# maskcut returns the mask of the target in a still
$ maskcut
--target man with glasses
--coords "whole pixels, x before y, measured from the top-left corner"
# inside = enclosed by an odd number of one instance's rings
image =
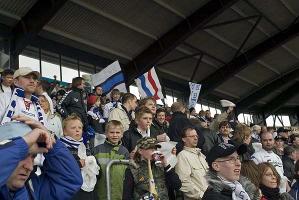
[[[199,138],[195,129],[191,127],[186,127],[188,128],[183,129],[182,138],[184,145],[184,149],[178,154],[177,159],[176,172],[179,176],[182,183],[182,186],[180,190],[184,193],[184,199],[186,200],[197,199],[201,199],[204,193],[207,188],[207,183],[204,177],[208,169],[208,165],[206,161],[205,162],[205,157],[197,146]]]
[[[1,124],[12,121],[14,116],[18,115],[22,115],[38,121],[44,124],[44,113],[40,106],[38,102],[38,97],[32,94],[35,92],[40,74],[36,71],[31,70],[33,69],[27,67],[23,67],[16,70],[13,76],[15,88],[10,98],[6,96],[8,95],[0,95],[0,114]],[[9,98],[9,102],[5,99]]]
[[[202,199],[204,200],[217,199],[223,200],[230,199],[240,199],[245,200],[254,199],[258,199],[256,195],[260,195],[255,191],[255,186],[246,178],[240,176],[241,164],[240,160],[239,155],[245,153],[247,149],[246,145],[242,144],[243,145],[238,146],[231,144],[221,143],[218,145],[213,147],[208,154],[206,159],[209,166],[209,170],[206,176],[207,181],[209,186],[207,190],[206,190]]]

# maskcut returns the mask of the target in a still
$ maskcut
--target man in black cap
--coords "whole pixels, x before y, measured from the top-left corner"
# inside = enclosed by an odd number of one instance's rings
[[[207,190],[206,190],[202,199],[204,200],[217,199],[257,199],[258,192],[253,190],[255,188],[249,180],[243,177],[240,177],[241,163],[239,156],[247,151],[247,147],[243,144],[239,146],[234,145],[229,143],[221,143],[218,145],[213,147],[208,154],[206,159],[210,168],[206,176],[207,181],[209,185]]]
[[[282,136],[287,142],[289,137],[289,132],[290,130],[283,128],[285,127],[281,127],[277,129],[277,136]]]

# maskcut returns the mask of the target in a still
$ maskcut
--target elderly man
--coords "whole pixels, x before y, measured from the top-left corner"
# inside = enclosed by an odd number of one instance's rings
[[[191,127],[188,127],[183,130],[182,138],[184,145],[184,149],[178,154],[177,159],[176,172],[179,176],[182,183],[182,186],[180,190],[184,193],[184,200],[196,200],[201,199],[204,193],[207,188],[207,183],[204,177],[208,169],[208,164],[206,163],[205,156],[201,153],[199,148],[197,148],[198,140],[199,139],[197,133],[195,129]]]
[[[243,177],[240,177],[241,164],[240,160],[239,155],[245,153],[247,149],[245,145],[236,146],[232,144],[228,143],[221,143],[218,145],[213,147],[210,151],[207,156],[207,160],[209,167],[209,171],[206,176],[207,181],[209,185],[207,190],[206,190],[202,199],[205,200],[216,200],[248,199],[258,199],[259,194],[258,191],[253,191],[253,188],[257,188],[249,180]]]
[[[0,158],[0,199],[6,200],[21,199],[23,200],[54,199],[60,200],[69,199],[79,190],[82,184],[82,179],[79,167],[73,157],[63,144],[59,141],[55,142],[55,138],[50,135],[41,124],[34,121],[26,119],[26,122],[32,126],[33,130],[23,123],[10,123],[0,126],[0,132],[2,133],[0,137],[0,152],[2,156]],[[39,177],[32,173],[33,170],[33,160],[37,153],[44,153],[45,159],[42,173]]]

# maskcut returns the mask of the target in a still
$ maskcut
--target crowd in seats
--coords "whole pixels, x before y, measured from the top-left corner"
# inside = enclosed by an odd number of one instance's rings
[[[299,135],[283,127],[277,129],[256,124],[241,124],[235,116],[235,104],[226,100],[221,101],[222,113],[212,117],[209,110],[197,112],[195,108],[188,108],[183,101],[174,102],[170,107],[157,105],[155,98],[149,97],[138,100],[134,94],[121,92],[115,88],[108,94],[104,94],[100,86],[95,87],[93,92],[87,92],[84,78],[78,77],[74,78],[69,88],[60,87],[58,82],[50,83],[42,79],[39,73],[27,67],[14,71],[7,69],[2,72],[0,90],[0,151],[1,155],[0,160],[0,199],[74,199],[95,200],[106,199],[109,195],[114,200],[125,199],[198,200],[230,199],[237,200],[286,200],[299,199]],[[106,174],[107,164],[113,160],[127,160],[129,165],[113,164],[110,171],[111,193],[107,195]],[[163,151],[163,147],[168,147],[167,151]]]

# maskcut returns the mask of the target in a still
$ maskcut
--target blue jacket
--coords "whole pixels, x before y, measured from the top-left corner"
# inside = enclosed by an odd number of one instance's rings
[[[53,148],[48,153],[44,154],[45,160],[43,166],[43,170],[41,176],[33,176],[31,179],[34,192],[31,193],[35,200],[43,199],[52,200],[66,200],[71,198],[80,188],[83,182],[80,170],[75,160],[64,144],[57,140]],[[29,192],[25,186],[17,191],[13,194],[10,193],[6,183],[8,179],[21,160],[25,159],[28,154],[28,146],[23,139],[19,137],[10,142],[0,146],[0,200],[30,200]]]

